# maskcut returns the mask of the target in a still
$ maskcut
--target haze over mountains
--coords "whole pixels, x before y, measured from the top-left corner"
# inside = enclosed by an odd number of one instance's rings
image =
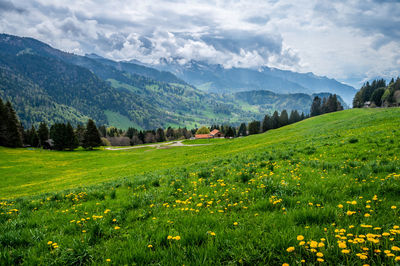
[[[174,61],[163,60],[162,64],[146,66],[138,62],[119,62],[103,58],[94,54],[83,56],[63,52],[35,39],[0,34],[0,97],[11,101],[25,126],[44,121],[48,123],[69,121],[74,124],[85,122],[90,116],[99,124],[111,125],[123,128],[130,126],[146,129],[171,126],[194,127],[203,124],[248,122],[254,119],[261,119],[265,114],[275,111],[296,109],[302,112],[308,113],[314,93],[336,93],[348,101],[357,92],[354,88],[324,77],[318,77],[312,74],[303,74],[264,67],[258,70],[241,68],[226,69],[218,65],[210,65],[202,62],[192,61],[181,65]]]
[[[262,90],[269,90],[278,93],[305,93],[310,94],[314,93],[327,92],[340,95],[349,105],[357,91],[352,87],[329,78],[317,76],[312,73],[298,73],[290,71],[271,68],[265,66],[258,69],[246,68],[225,68],[221,65],[211,64],[204,62],[192,60],[182,64],[179,58],[169,60],[162,57],[159,64],[153,64],[152,67],[165,71],[170,71],[178,77],[204,91],[219,93],[230,93],[239,91]]]

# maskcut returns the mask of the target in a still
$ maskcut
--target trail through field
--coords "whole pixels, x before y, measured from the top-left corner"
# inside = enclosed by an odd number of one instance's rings
[[[133,146],[131,147],[115,148],[109,147],[104,149],[111,150],[121,150],[134,149],[150,147],[154,147],[157,149],[163,149],[171,147],[188,147],[199,146],[212,145],[210,144],[186,144],[182,143],[182,140],[178,141],[176,141],[163,143],[146,145]]]

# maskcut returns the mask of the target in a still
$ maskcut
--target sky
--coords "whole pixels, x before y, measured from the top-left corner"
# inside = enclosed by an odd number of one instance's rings
[[[312,72],[317,75],[330,77],[359,88],[365,81],[380,77],[388,79],[400,75],[400,0],[351,0],[347,1],[323,0],[203,0],[197,1],[159,0],[133,1],[111,0],[70,0],[66,1],[54,0],[0,0],[0,32],[15,35],[35,38],[61,50],[78,54],[94,53],[115,60],[130,60],[135,59],[146,63],[157,64],[161,58],[176,59],[183,63],[193,59],[215,64],[222,64],[225,68],[236,67],[257,68],[267,66],[299,72]]]

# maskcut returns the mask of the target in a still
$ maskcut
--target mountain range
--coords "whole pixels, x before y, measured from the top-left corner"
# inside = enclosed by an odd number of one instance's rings
[[[170,71],[178,77],[204,91],[218,93],[230,93],[240,91],[267,90],[279,93],[304,93],[308,94],[326,92],[339,95],[350,105],[357,90],[350,86],[329,78],[317,76],[312,73],[299,73],[286,70],[271,68],[265,66],[257,69],[245,68],[226,68],[221,65],[192,60],[182,64],[180,58],[170,59],[161,58],[157,64],[148,65],[163,71]],[[134,63],[141,63],[135,60]]]
[[[245,78],[236,79],[240,84],[234,87],[234,81],[229,81],[233,71],[245,72],[258,77],[255,73],[264,73],[267,69],[259,72],[253,70],[239,69],[224,70],[221,66],[209,65],[199,62],[193,63],[190,71],[184,71],[188,65],[179,66],[182,71],[177,74],[178,66],[166,68],[166,64],[156,67],[144,65],[138,62],[118,62],[92,54],[82,56],[61,51],[35,39],[4,34],[0,34],[0,97],[4,100],[10,100],[25,127],[44,121],[49,123],[69,121],[74,124],[83,123],[90,117],[94,119],[98,124],[111,125],[122,128],[131,126],[144,129],[152,129],[158,127],[196,127],[203,124],[224,123],[236,124],[262,118],[264,114],[283,109],[291,110],[296,109],[307,114],[311,104],[313,90],[285,79],[276,77],[268,81],[265,74],[263,76],[266,84],[279,84],[278,80],[285,80],[278,89],[274,89],[274,93],[265,91],[266,87],[249,85],[257,83],[252,81],[245,89],[241,90]],[[214,71],[215,77],[207,89],[205,84],[198,84]],[[202,65],[204,71],[198,71],[197,82],[195,69]],[[228,73],[217,80],[217,73]],[[289,87],[293,83],[298,87]],[[293,77],[297,73],[290,72]],[[300,81],[303,74],[299,74]],[[261,85],[261,78],[257,82]],[[256,94],[257,101],[253,100]],[[231,83],[232,87],[226,85]],[[297,90],[301,92],[294,94]]]

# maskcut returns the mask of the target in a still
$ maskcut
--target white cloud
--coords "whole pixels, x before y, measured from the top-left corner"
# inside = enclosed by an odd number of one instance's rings
[[[339,1],[318,0],[234,1],[227,0],[191,1],[156,0],[152,1],[89,1],[34,0],[30,1],[16,0],[0,0],[0,31],[11,34],[34,37],[60,49],[81,54],[94,52],[113,59],[122,60],[138,59],[147,62],[155,62],[162,57],[179,57],[183,61],[194,59],[223,64],[227,67],[237,66],[254,67],[265,65],[304,72],[312,72],[355,84],[379,76],[399,75],[400,27],[400,3],[396,1],[363,0]]]

